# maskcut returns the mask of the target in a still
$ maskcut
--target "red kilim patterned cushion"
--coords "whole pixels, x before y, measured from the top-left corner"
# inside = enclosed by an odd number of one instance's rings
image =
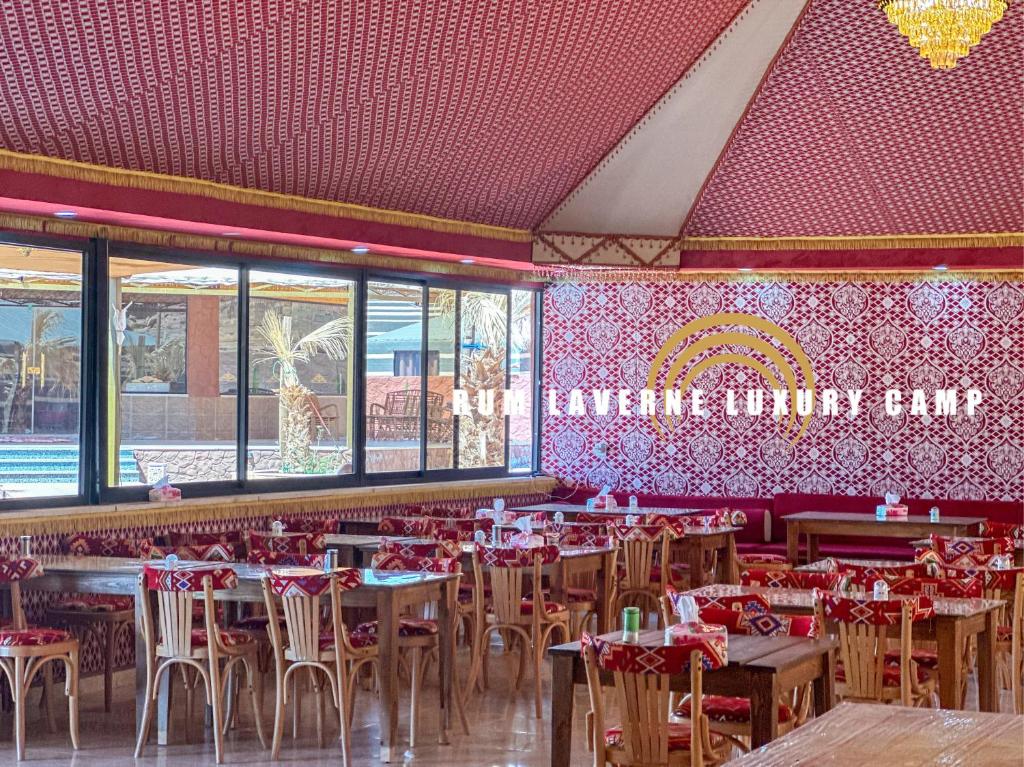
[[[322,570],[324,563],[325,555],[321,553],[307,554],[302,554],[254,549],[247,554],[247,561],[251,564],[274,565],[285,567],[308,567]]]
[[[285,597],[318,596],[326,592],[330,585],[331,579],[336,579],[342,591],[358,588],[362,583],[361,571],[354,568],[339,568],[328,574],[305,568],[286,568],[272,571],[268,574],[271,591],[278,596]]]
[[[78,556],[93,556],[135,558],[139,556],[140,546],[151,543],[148,539],[137,541],[133,539],[97,536],[91,536],[84,534],[75,534],[65,539],[62,547],[65,553]]]
[[[298,518],[290,517],[284,517],[279,520],[283,523],[285,531],[292,533],[328,533],[332,534],[338,531],[339,522],[337,518],[325,519]]]
[[[702,668],[706,671],[721,668],[725,663],[725,658],[720,649],[710,642],[696,637],[691,643],[683,644],[649,646],[609,641],[603,640],[584,631],[581,638],[582,647],[593,646],[599,665],[603,670],[642,674],[673,674],[688,673],[690,669],[690,653],[695,650],[700,650],[702,657]]]
[[[982,522],[980,529],[981,534],[985,536],[996,537],[1010,537],[1017,541],[1024,540],[1024,525],[1005,522],[989,521]]]
[[[437,520],[419,517],[383,517],[378,524],[378,532],[383,535],[392,535],[426,537],[432,536],[436,530],[443,527]]]
[[[162,547],[152,546],[148,547],[147,558],[152,559],[162,559],[172,554],[185,561],[228,562],[234,561],[235,555],[235,548],[232,544],[212,543],[208,544],[193,544],[174,547]]]
[[[583,512],[579,512],[576,517],[576,522],[589,523],[600,523],[605,525],[624,524],[625,520],[625,515],[612,515]]]
[[[381,553],[393,554],[405,557],[437,557],[440,551],[454,557],[461,556],[461,549],[454,541],[407,542],[382,539],[377,550]]]
[[[182,591],[197,592],[203,590],[203,579],[209,576],[214,590],[228,590],[237,587],[237,574],[229,567],[211,567],[205,566],[191,567],[182,565],[169,569],[163,565],[147,564],[144,569],[149,589],[163,591]]]
[[[826,618],[848,624],[881,626],[888,625],[897,625],[901,622],[903,605],[908,603],[912,606],[911,621],[915,622],[931,618],[935,614],[931,598],[926,596],[914,596],[901,599],[877,600],[862,598],[842,597],[828,592],[818,592],[815,596],[821,600]]]
[[[929,650],[913,649],[911,655],[911,659],[920,667],[927,670],[934,670],[938,668],[939,662],[937,653]],[[884,660],[887,665],[898,665],[901,660],[901,653],[899,649],[891,649],[885,652]]]
[[[248,631],[232,629],[219,629],[218,632],[221,644],[227,647],[231,647],[249,643],[254,641],[253,635]],[[206,628],[195,628],[191,630],[191,642],[194,647],[201,647],[207,645],[209,637]]]
[[[680,526],[675,528],[659,525],[637,525],[631,526],[623,524],[609,525],[609,533],[616,539],[622,541],[660,541],[665,534],[677,536],[682,534]]]
[[[182,531],[170,531],[169,538],[171,545],[177,546],[218,544],[234,546],[242,543],[242,533],[236,529],[231,531],[213,532],[204,531],[200,532]]]
[[[901,678],[900,668],[898,664],[885,663],[883,670],[883,686],[888,687],[899,687]],[[844,663],[840,661],[836,661],[835,678],[837,682],[846,682]],[[927,668],[922,665],[917,665],[917,678],[918,682],[923,682],[927,681],[930,675]]]
[[[1011,592],[1015,589],[1018,576],[1024,572],[1024,568],[1009,568],[1001,570],[988,570],[983,572],[984,588],[987,591],[999,590],[1003,592]]]
[[[43,575],[43,569],[41,564],[37,559],[26,557],[11,559],[0,559],[0,582],[7,582],[25,580]]]
[[[132,611],[134,607],[134,598],[130,596],[99,594],[81,594],[67,597],[52,604],[51,608],[55,610],[67,611],[96,612],[109,612]]]
[[[5,628],[0,630],[0,647],[29,646],[41,646],[69,641],[74,637],[68,632],[60,629],[48,628],[35,628],[17,629]]]
[[[750,698],[733,697],[716,695],[705,695],[702,699],[702,711],[712,722],[735,723],[745,723],[750,722],[751,712]],[[794,715],[793,709],[781,701],[778,706],[778,721],[782,723],[790,721]],[[689,698],[676,709],[675,715],[680,717],[687,718],[691,716],[691,702]]]
[[[684,535],[687,526],[686,517],[682,517],[677,515],[671,515],[660,513],[651,513],[644,516],[644,527],[654,527],[668,530],[671,535],[678,537]]]
[[[444,558],[404,556],[397,554],[381,553],[379,552],[373,555],[371,566],[374,570],[440,573],[458,573],[461,569],[461,562],[455,558]]]
[[[1014,549],[1014,540],[1009,537],[987,538],[948,537],[932,534],[930,537],[932,549],[936,551],[947,560],[973,554],[984,554],[988,555],[1012,553]]]
[[[563,533],[560,538],[560,545],[565,546],[608,548],[611,544],[611,538],[607,535],[594,534],[586,532],[577,532],[576,531]]]
[[[378,642],[377,635],[364,632],[348,632],[348,639],[349,643],[353,648],[357,649],[375,646]],[[329,651],[334,649],[335,645],[335,637],[333,631],[328,631],[320,634],[319,639],[319,649],[322,651]]]
[[[746,565],[769,564],[777,564],[784,565],[789,563],[788,558],[784,555],[765,553],[742,553],[737,555],[737,557],[740,563]]]
[[[549,614],[566,611],[567,609],[564,604],[557,602],[544,600],[544,613]],[[533,600],[529,598],[524,598],[521,603],[521,613],[524,615],[532,615],[534,606]],[[493,610],[488,607],[489,612]]]
[[[438,630],[436,621],[428,619],[421,619],[404,617],[399,620],[399,637],[427,636],[436,635]],[[359,624],[356,629],[356,633],[376,636],[378,632],[379,622],[375,620]]]
[[[481,564],[487,567],[497,567],[512,568],[533,567],[535,560],[539,559],[542,565],[556,562],[559,558],[559,550],[557,546],[543,546],[525,549],[488,547],[477,544],[475,550]]]
[[[326,542],[323,533],[285,533],[281,535],[253,531],[249,530],[247,534],[250,549],[262,549],[290,553],[299,553],[301,544],[305,544],[306,553],[323,552],[326,548]]]
[[[765,596],[757,594],[746,594],[722,596],[711,596],[695,593],[678,592],[673,586],[666,586],[666,595],[672,603],[674,613],[680,615],[679,603],[682,597],[692,597],[699,609],[710,607],[734,611],[756,612],[769,612],[771,607],[770,602]]]
[[[700,620],[707,623],[725,625],[729,633],[762,636],[784,636],[817,638],[821,633],[815,616],[797,616],[758,611],[732,610],[713,607],[700,608]]]
[[[668,725],[668,751],[685,751],[690,749],[691,743],[691,728],[689,723],[670,723]],[[605,736],[606,747],[621,747],[623,743],[623,731],[620,725],[606,729]],[[722,736],[711,732],[713,745],[722,741]]]
[[[844,578],[844,574],[835,572],[804,571],[792,570],[762,570],[752,569],[741,572],[741,585],[777,588],[809,589],[818,588],[829,590],[838,589]]]
[[[982,580],[978,578],[885,578],[891,594],[900,595],[926,595],[930,597],[963,598],[981,598],[983,594]]]

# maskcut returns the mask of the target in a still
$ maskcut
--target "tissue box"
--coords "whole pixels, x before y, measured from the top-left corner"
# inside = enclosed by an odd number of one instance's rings
[[[665,631],[665,644],[675,646],[688,646],[702,651],[710,662],[705,663],[706,667],[714,668],[726,664],[728,655],[728,634],[725,626],[713,624],[707,624],[699,623],[681,623],[668,627]]]
[[[876,507],[876,515],[880,517],[893,518],[907,517],[909,512],[908,506],[903,504],[881,504]]]
[[[149,490],[149,501],[176,501],[181,500],[182,495],[180,489],[169,485],[159,487],[155,487]]]

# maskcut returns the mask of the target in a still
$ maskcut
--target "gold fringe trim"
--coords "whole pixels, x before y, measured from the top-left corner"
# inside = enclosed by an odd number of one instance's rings
[[[594,268],[573,270],[564,268],[542,270],[548,279],[556,283],[603,283],[634,282],[645,283],[698,282],[743,282],[760,283],[773,282],[806,283],[855,282],[901,283],[931,281],[938,282],[949,281],[1005,282],[1024,283],[1024,269],[1018,271],[1002,269],[984,270],[979,269],[938,271],[928,270],[854,271],[844,272],[807,270],[797,271],[760,270],[748,273],[738,273],[734,271],[681,271],[675,270]]]
[[[526,230],[480,223],[447,219],[433,216],[297,196],[240,187],[222,183],[144,171],[121,169],[0,149],[0,169],[19,173],[36,174],[73,180],[135,189],[196,196],[236,203],[393,225],[413,227],[432,231],[516,242],[530,242],[533,234]]]
[[[680,246],[683,251],[711,251],[734,250],[765,251],[794,250],[902,249],[1000,247],[1024,246],[1024,232],[996,232],[992,233],[929,234],[870,236],[788,237],[702,237],[688,236],[680,238]]]
[[[558,484],[552,477],[525,477],[424,484],[350,488],[312,493],[287,493],[190,500],[177,502],[124,504],[112,506],[77,507],[8,513],[0,517],[0,538],[28,535],[62,535],[156,525],[161,527],[200,522],[214,522],[251,517],[273,518],[277,516],[380,507],[398,504],[414,504],[504,496],[524,496],[550,493]]]
[[[538,283],[542,281],[535,271],[514,269],[376,254],[357,254],[347,250],[335,250],[175,232],[109,225],[75,220],[49,218],[16,214],[0,213],[0,229],[15,230],[81,238],[95,237],[144,245],[235,254],[277,259],[429,274],[452,275],[487,281]]]

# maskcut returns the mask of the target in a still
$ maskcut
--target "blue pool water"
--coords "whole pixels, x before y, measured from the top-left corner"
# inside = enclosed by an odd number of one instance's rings
[[[77,445],[0,445],[0,485],[25,484],[75,484],[78,480],[79,449]],[[120,452],[121,484],[139,482],[132,450],[123,448]]]

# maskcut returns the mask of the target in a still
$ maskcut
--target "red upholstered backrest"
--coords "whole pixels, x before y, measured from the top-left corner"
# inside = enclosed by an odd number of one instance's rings
[[[301,554],[286,552],[269,551],[261,549],[253,549],[247,556],[247,561],[251,564],[274,565],[286,567],[308,567],[322,569],[324,564],[325,555],[321,553],[309,554]]]
[[[305,547],[305,553],[312,553],[326,550],[326,545],[324,534],[320,533],[285,533],[281,535],[277,535],[267,532],[247,531],[250,549],[260,549],[290,553],[302,553],[301,548]]]
[[[550,564],[559,560],[559,550],[557,546],[543,546],[525,549],[507,548],[496,548],[477,544],[475,549],[480,562],[484,567],[519,568],[532,567],[538,558],[542,564]]]
[[[140,551],[149,547],[151,543],[150,539],[137,540],[125,538],[102,536],[92,536],[85,534],[75,534],[64,539],[62,550],[67,554],[79,556],[95,556],[129,558],[136,558],[140,556]]]
[[[981,578],[974,577],[960,578],[951,577],[942,578],[888,577],[884,579],[889,586],[890,593],[898,595],[925,595],[933,597],[962,598],[981,598],[983,594],[983,584]]]
[[[806,589],[819,588],[830,590],[838,588],[844,578],[844,574],[839,572],[828,572],[789,570],[765,570],[752,569],[741,572],[741,584],[771,588],[785,588]]]
[[[696,637],[692,643],[663,646],[649,646],[603,640],[584,632],[581,638],[581,647],[593,647],[599,665],[603,670],[637,674],[677,674],[690,672],[690,655],[695,650],[701,651],[702,667],[706,670],[721,668],[725,663],[723,656],[713,645]]]
[[[203,580],[207,577],[211,578],[212,588],[216,590],[232,589],[237,586],[237,574],[229,567],[194,567],[180,566],[173,568],[168,568],[162,565],[145,565],[144,572],[149,589],[160,591],[194,592],[203,591]]]
[[[458,573],[462,567],[458,558],[440,558],[428,556],[404,556],[397,554],[379,552],[373,555],[371,566],[374,570],[439,573]]]
[[[709,607],[732,611],[765,612],[770,611],[770,601],[761,594],[745,594],[714,596],[704,594],[679,592],[669,584],[666,588],[666,595],[672,604],[675,615],[680,615],[679,603],[683,597],[692,597],[699,610]]]
[[[18,557],[20,558],[0,559],[0,582],[7,582],[25,580],[43,575],[43,568],[41,564],[38,560],[28,557]]]
[[[318,533],[333,534],[338,532],[339,523],[337,518],[325,519],[320,519],[297,517],[283,517],[279,519],[283,523],[285,532],[298,533]]]
[[[856,598],[844,597],[830,593],[821,593],[819,597],[823,607],[825,617],[841,623],[861,625],[898,625],[901,621],[903,604],[908,603],[912,606],[911,622],[929,619],[935,614],[931,598],[926,596],[916,596],[900,599],[878,600],[867,598]]]
[[[784,636],[816,638],[821,634],[815,615],[800,616],[777,614],[765,611],[730,610],[716,607],[708,607],[700,609],[700,620],[707,623],[724,625],[729,633],[762,636]]]

